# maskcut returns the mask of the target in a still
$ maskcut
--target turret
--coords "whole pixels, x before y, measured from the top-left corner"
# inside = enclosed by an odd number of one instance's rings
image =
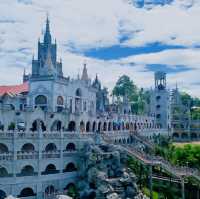
[[[89,79],[87,71],[86,63],[84,63],[84,66],[82,74],[81,80],[88,81]]]
[[[166,73],[161,71],[159,71],[155,73],[155,89],[160,90],[165,90],[166,88]]]
[[[46,46],[51,45],[51,35],[50,30],[49,19],[47,16],[46,24],[46,28],[44,36],[44,43]]]

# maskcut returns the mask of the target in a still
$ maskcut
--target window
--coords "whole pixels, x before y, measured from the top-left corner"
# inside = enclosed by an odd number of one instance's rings
[[[82,96],[81,89],[79,87],[76,91],[76,96],[81,97]]]
[[[87,111],[87,102],[85,100],[83,106],[84,107],[84,111]]]
[[[45,110],[47,107],[47,97],[43,95],[38,95],[35,99],[35,106],[37,107],[38,106],[43,110]]]
[[[58,96],[57,99],[57,105],[62,106],[64,105],[64,100],[62,96]]]

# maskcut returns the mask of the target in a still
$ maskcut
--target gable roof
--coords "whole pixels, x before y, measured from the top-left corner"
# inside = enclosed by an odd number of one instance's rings
[[[17,95],[22,93],[27,92],[29,91],[29,87],[28,82],[25,82],[25,83],[18,85],[2,86],[0,86],[0,96],[2,96],[6,94],[11,95]]]

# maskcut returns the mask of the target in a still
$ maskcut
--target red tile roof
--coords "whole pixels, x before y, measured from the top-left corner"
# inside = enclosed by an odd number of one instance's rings
[[[15,95],[25,92],[28,92],[29,91],[29,87],[28,82],[25,82],[25,83],[18,85],[4,86],[0,86],[0,96],[2,96],[6,94],[10,94]]]

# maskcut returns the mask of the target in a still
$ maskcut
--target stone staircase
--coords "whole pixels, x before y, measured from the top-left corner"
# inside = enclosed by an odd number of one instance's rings
[[[200,173],[198,169],[194,169],[187,167],[174,166],[169,162],[165,160],[161,157],[157,156],[149,155],[137,149],[130,145],[118,144],[118,145],[122,151],[123,151],[137,159],[141,162],[146,165],[153,166],[158,166],[162,167],[162,168],[178,178],[191,177],[192,177],[200,181]],[[104,134],[102,134],[103,139],[106,143],[110,144],[114,144],[113,143],[112,139]],[[141,140],[143,143],[147,143],[147,141],[137,136],[137,138]],[[149,142],[148,145],[150,144]]]

